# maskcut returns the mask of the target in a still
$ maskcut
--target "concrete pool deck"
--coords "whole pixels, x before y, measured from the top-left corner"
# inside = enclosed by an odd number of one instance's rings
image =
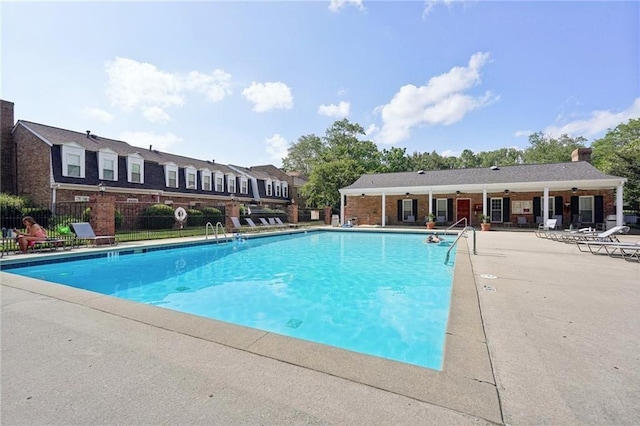
[[[456,261],[454,285],[443,372],[425,369],[171,311],[0,272],[2,307],[1,424],[78,424],[101,423],[138,424],[550,424],[640,424],[640,339],[640,263],[579,252],[576,246],[537,238],[532,232],[491,232],[477,232],[477,255],[470,254],[472,238],[460,245]],[[158,243],[121,244],[120,249]],[[623,236],[627,241],[640,241],[639,236]],[[57,256],[56,252],[23,256]],[[72,250],[76,253],[101,249]],[[21,256],[7,256],[7,262]]]

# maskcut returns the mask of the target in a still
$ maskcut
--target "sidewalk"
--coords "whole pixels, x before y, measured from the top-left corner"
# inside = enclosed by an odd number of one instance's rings
[[[639,424],[640,356],[640,263],[579,252],[575,246],[541,239],[528,232],[477,232],[477,255],[467,254],[462,246],[456,262],[454,297],[476,303],[453,304],[443,372],[413,369],[347,354],[251,330],[211,327],[212,321],[119,300],[61,286],[51,286],[0,272],[2,295],[1,421],[3,425],[31,424],[393,424]],[[474,365],[468,377],[459,366],[483,357],[482,351],[490,354],[489,374]],[[424,372],[419,389],[410,389],[411,376]],[[367,378],[366,374],[380,367],[379,371]],[[477,349],[459,351],[456,346]]]

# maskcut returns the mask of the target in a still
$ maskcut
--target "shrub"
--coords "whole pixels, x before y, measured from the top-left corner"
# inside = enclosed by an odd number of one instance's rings
[[[163,204],[154,204],[142,211],[140,218],[140,224],[142,229],[168,229],[172,228],[175,222],[174,210],[171,206]]]
[[[218,221],[224,223],[223,218],[222,212],[218,208],[212,207],[206,207],[201,209],[203,216],[203,223],[210,222],[215,225]]]
[[[22,227],[22,215],[23,217],[22,209],[26,202],[23,198],[7,194],[0,193],[0,223],[1,227],[9,229],[18,228]]]
[[[205,222],[204,223],[204,219],[203,212],[202,211],[195,209],[188,209],[186,210],[187,214],[187,218],[186,225],[189,226],[203,226]]]

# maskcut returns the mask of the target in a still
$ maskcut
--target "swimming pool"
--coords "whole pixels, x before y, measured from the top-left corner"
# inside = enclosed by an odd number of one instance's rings
[[[111,252],[99,258],[13,268],[5,272],[32,277],[241,325],[437,370],[441,370],[452,283],[452,266],[443,263],[448,246],[423,243],[424,234],[323,231],[315,231],[284,236],[262,237],[222,244],[202,244],[159,250]]]

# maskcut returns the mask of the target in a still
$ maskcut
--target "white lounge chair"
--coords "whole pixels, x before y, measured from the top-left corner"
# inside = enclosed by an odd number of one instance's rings
[[[619,242],[617,235],[629,233],[630,227],[625,225],[620,225],[603,232],[590,234],[578,233],[568,235],[563,237],[564,242],[586,241]]]
[[[543,224],[539,224],[538,228],[535,232],[536,236],[540,238],[548,238],[548,233],[552,231],[556,230],[557,219],[547,219],[545,223]]]
[[[82,222],[80,223],[71,223],[70,226],[71,231],[75,234],[75,238],[74,245],[79,246],[81,241],[92,242],[94,246],[97,246],[99,242],[105,241],[111,245],[115,245],[116,241],[115,236],[111,235],[106,236],[97,236],[89,222]]]
[[[230,217],[231,220],[233,225],[233,230],[240,230],[242,226],[238,218],[236,217]]]

